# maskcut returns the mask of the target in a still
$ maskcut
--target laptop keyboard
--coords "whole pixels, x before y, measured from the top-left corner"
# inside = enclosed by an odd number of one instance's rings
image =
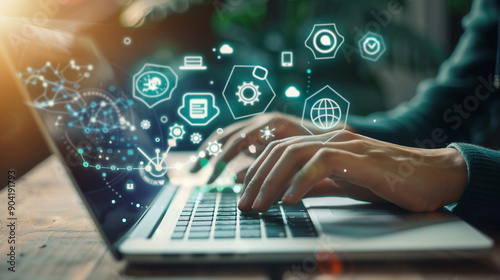
[[[269,211],[265,213],[247,212],[240,212],[237,208],[237,203],[239,198],[239,194],[229,191],[218,192],[216,191],[204,192],[199,188],[195,188],[191,194],[181,213],[171,238],[175,240],[213,239],[233,239],[237,238],[246,239],[266,238],[309,237],[317,237],[318,234],[303,203],[291,206],[274,204]]]

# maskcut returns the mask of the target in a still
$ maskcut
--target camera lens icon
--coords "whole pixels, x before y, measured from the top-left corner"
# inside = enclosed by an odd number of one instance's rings
[[[339,33],[334,23],[330,24],[318,24],[314,25],[313,29],[308,37],[305,42],[305,46],[311,50],[316,60],[327,59],[334,59],[337,53],[344,41],[344,37]]]

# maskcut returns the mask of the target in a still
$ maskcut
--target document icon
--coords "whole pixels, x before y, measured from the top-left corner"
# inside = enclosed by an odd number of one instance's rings
[[[190,110],[190,118],[195,119],[203,119],[207,117],[208,115],[207,109],[208,105],[208,100],[206,99],[191,99],[190,102],[189,106]]]
[[[182,106],[178,110],[178,114],[192,126],[205,126],[208,124],[218,116],[220,111],[218,107],[215,104],[215,96],[211,93],[186,93],[183,97]]]

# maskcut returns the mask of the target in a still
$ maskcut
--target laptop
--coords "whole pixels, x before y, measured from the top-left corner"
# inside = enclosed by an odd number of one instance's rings
[[[248,164],[250,159],[242,155],[214,185],[205,185],[210,166],[195,174],[189,174],[189,168],[193,162],[204,157],[204,152],[193,152],[201,140],[224,126],[200,125],[210,106],[219,107],[221,115],[230,116],[221,95],[222,86],[217,90],[211,87],[212,79],[198,76],[195,81],[188,81],[194,74],[177,75],[179,66],[183,65],[183,54],[169,65],[153,61],[141,61],[135,69],[127,70],[109,62],[92,40],[81,35],[39,27],[1,17],[1,54],[8,63],[7,67],[36,119],[52,151],[61,161],[104,240],[116,258],[123,258],[132,263],[186,263],[294,262],[317,257],[318,252],[328,252],[353,259],[399,258],[403,253],[406,258],[431,258],[449,251],[451,256],[481,255],[494,245],[492,240],[446,210],[429,213],[410,213],[395,206],[371,204],[344,198],[329,197],[304,199],[296,205],[275,204],[267,213],[244,213],[236,209],[242,186],[234,183],[232,177],[241,165]],[[178,109],[184,100],[180,96],[193,90],[188,87],[193,84],[198,85],[197,92],[210,92],[183,104],[195,108],[191,124],[179,115]],[[205,152],[215,154],[223,145]],[[233,69],[229,66],[224,73],[229,75]],[[217,117],[221,121],[233,118]]]

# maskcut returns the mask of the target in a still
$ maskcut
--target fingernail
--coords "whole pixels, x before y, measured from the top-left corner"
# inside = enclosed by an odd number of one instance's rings
[[[255,200],[252,206],[252,210],[253,208],[254,210],[260,207],[261,206],[262,196],[260,193]]]
[[[247,200],[248,200],[246,195],[243,195],[240,199],[238,204],[238,208],[240,208],[244,206],[245,206],[246,202],[247,204]]]

